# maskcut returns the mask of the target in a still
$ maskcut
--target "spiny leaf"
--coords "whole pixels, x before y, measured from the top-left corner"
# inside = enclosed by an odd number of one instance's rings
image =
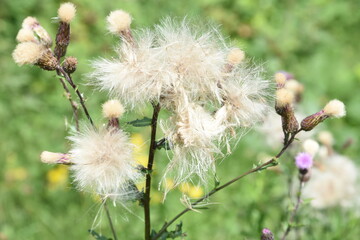
[[[142,118],[144,119],[137,119],[133,121],[127,122],[129,124],[135,127],[141,127],[150,126],[152,121],[153,120],[147,117]]]
[[[97,240],[113,240],[110,238],[108,238],[102,235],[91,229],[89,229],[88,232]]]

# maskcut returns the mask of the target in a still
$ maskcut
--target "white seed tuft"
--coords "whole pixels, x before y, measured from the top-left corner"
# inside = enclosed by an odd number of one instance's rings
[[[276,103],[278,107],[282,107],[286,105],[291,104],[294,100],[294,94],[290,91],[284,88],[282,88],[276,91]]]
[[[107,18],[108,28],[109,31],[114,34],[119,34],[119,33],[128,29],[129,29],[132,21],[130,14],[122,10],[111,11]]]
[[[58,10],[58,16],[60,20],[61,21],[66,23],[70,23],[75,16],[76,12],[76,8],[74,4],[67,2],[69,3],[65,3],[61,4],[61,5]]]
[[[311,139],[307,139],[306,142],[305,140],[302,146],[305,152],[311,154],[309,155],[315,156],[318,151],[319,151],[319,147],[320,147],[318,143],[318,142],[314,141],[316,140]]]
[[[125,110],[122,104],[117,100],[109,100],[102,105],[102,109],[103,115],[104,117],[109,119],[114,118],[119,118],[122,116],[125,111]]]
[[[245,56],[245,52],[238,48],[232,48],[227,57],[227,59],[228,63],[232,65],[236,65],[240,63],[244,60]]]
[[[327,103],[323,110],[325,114],[331,117],[335,117],[338,118],[342,117],[346,115],[346,112],[344,103],[336,99],[334,99]]]
[[[12,56],[14,60],[18,65],[31,64],[35,64],[41,57],[46,49],[43,45],[40,45],[33,42],[23,42],[18,44],[12,54]]]

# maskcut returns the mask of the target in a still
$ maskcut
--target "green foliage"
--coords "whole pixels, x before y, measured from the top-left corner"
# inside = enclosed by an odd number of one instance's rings
[[[134,120],[127,123],[135,127],[141,127],[150,126],[152,121],[150,118],[147,117],[143,117],[145,118]]]
[[[95,231],[91,229],[88,230],[88,232],[95,238],[93,239],[100,240],[113,240],[110,238],[108,238],[104,236],[103,235],[98,233]]]
[[[340,1],[332,0],[291,1],[227,0],[172,1],[164,0],[103,1],[83,0],[74,0],[78,12],[72,27],[72,40],[68,50],[69,55],[77,57],[79,61],[78,71],[72,76],[87,99],[87,105],[94,120],[99,124],[104,122],[101,117],[101,105],[107,98],[106,94],[100,93],[85,85],[86,74],[90,72],[89,60],[114,55],[113,48],[118,40],[106,33],[105,18],[110,10],[122,8],[132,13],[134,19],[133,28],[149,26],[168,15],[182,16],[186,15],[209,19],[217,24],[222,24],[224,33],[229,34],[234,45],[242,47],[248,56],[267,69],[269,78],[276,70],[283,69],[294,73],[298,80],[305,85],[305,102],[299,107],[308,114],[315,112],[329,100],[335,98],[342,99],[347,107],[348,116],[344,119],[326,122],[323,126],[331,130],[337,138],[335,149],[340,150],[344,142],[352,138],[355,143],[344,152],[359,163],[360,151],[358,147],[360,118],[359,95],[360,84],[359,37],[360,14],[357,0]],[[19,67],[14,64],[10,54],[16,45],[15,38],[23,19],[29,15],[36,16],[42,25],[54,36],[58,25],[51,20],[56,14],[60,1],[20,0],[2,0],[0,11],[0,64],[1,68],[0,107],[0,151],[1,155],[0,182],[0,239],[90,239],[86,230],[95,223],[97,231],[112,236],[98,201],[89,194],[78,193],[69,180],[58,186],[52,186],[50,178],[61,178],[67,170],[41,164],[38,155],[44,150],[63,152],[68,151],[68,143],[65,138],[74,122],[70,106],[54,73],[42,71],[34,67]],[[265,171],[248,177],[217,194],[210,201],[222,204],[210,205],[208,210],[202,214],[190,212],[182,218],[184,228],[191,239],[258,239],[263,226],[271,229],[277,237],[282,235],[288,216],[287,180],[284,176],[272,171]],[[335,208],[315,212],[305,203],[301,209],[299,218],[304,225],[300,231],[304,239],[357,239],[360,234],[360,220],[355,211]],[[240,141],[238,150],[219,164],[215,185],[228,180],[251,168],[259,151],[273,154],[272,150],[267,148],[259,135],[250,133]],[[142,208],[130,206],[130,212],[118,206],[111,209],[121,239],[141,239],[143,224],[137,216],[142,216]],[[154,201],[152,205],[153,228],[159,229],[165,220],[184,208],[179,201],[179,191],[169,193],[164,206]],[[167,151],[158,151],[154,183],[159,182],[162,168],[167,162]],[[141,117],[150,115],[150,110],[145,110],[140,114],[126,114],[125,120],[139,119],[141,126],[149,126],[149,121]],[[149,136],[149,128],[137,128],[133,131]],[[287,162],[280,161],[282,167],[287,171]],[[165,142],[158,147],[168,148]],[[101,235],[91,231],[94,237]]]

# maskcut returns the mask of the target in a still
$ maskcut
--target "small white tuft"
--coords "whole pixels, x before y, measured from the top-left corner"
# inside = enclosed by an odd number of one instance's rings
[[[302,93],[304,89],[303,85],[296,80],[294,79],[289,79],[291,80],[286,81],[285,86],[285,88],[291,91],[295,94],[297,94]]]
[[[25,18],[22,23],[22,27],[25,28],[31,29],[34,28],[35,25],[39,25],[39,24],[38,20],[34,17],[29,16]]]
[[[286,80],[287,79],[285,74],[280,72],[279,72],[275,74],[275,80],[277,84],[281,85],[285,84]]]
[[[227,57],[227,59],[228,63],[232,65],[236,65],[240,63],[244,60],[245,56],[245,52],[238,48],[233,48],[229,53]]]
[[[102,105],[102,109],[103,115],[104,117],[109,119],[112,118],[120,118],[123,114],[125,111],[125,110],[122,104],[117,100],[109,100]]]
[[[33,42],[24,42],[18,44],[12,54],[12,56],[15,62],[19,65],[30,64],[34,64],[40,59],[44,52],[45,48],[43,45],[40,45]]]
[[[77,185],[80,191],[89,191],[94,192],[105,198],[110,198],[113,200],[128,200],[136,197],[137,192],[134,186],[141,175],[136,168],[136,163],[132,155],[133,146],[129,141],[128,135],[121,130],[113,128],[101,128],[97,130],[92,127],[87,127],[80,133],[76,133],[68,139],[72,142],[72,149],[68,152],[71,156],[73,164],[70,169],[72,170],[74,181]]]
[[[325,114],[331,117],[334,117],[338,118],[342,117],[346,115],[346,112],[344,103],[336,99],[334,99],[327,103],[327,105],[323,108]]]
[[[326,131],[322,131],[318,134],[318,138],[321,144],[322,143],[324,145],[328,146],[332,146],[334,142],[334,139],[332,134],[330,133],[332,132]]]
[[[319,142],[315,142],[317,141],[311,139],[307,139],[303,144],[302,146],[305,152],[311,154],[309,155],[315,156],[318,151],[319,151],[319,147],[320,147],[318,143]]]
[[[132,21],[130,14],[122,10],[111,11],[107,18],[108,28],[109,31],[114,34],[118,34],[121,32],[126,30],[130,28],[130,25]]]
[[[24,28],[20,29],[16,37],[16,40],[21,43],[22,42],[36,42],[37,40],[34,35],[33,31],[31,29],[27,28]]]
[[[58,10],[58,16],[61,21],[66,23],[70,23],[75,16],[76,12],[76,8],[74,4],[69,2],[67,3],[63,3]]]
[[[282,88],[276,91],[276,103],[278,107],[282,107],[286,105],[291,104],[294,100],[294,94],[290,91],[284,88]]]
[[[47,151],[43,151],[40,156],[41,161],[44,163],[52,164],[63,163],[70,163],[70,157],[68,154],[60,153],[51,152]]]

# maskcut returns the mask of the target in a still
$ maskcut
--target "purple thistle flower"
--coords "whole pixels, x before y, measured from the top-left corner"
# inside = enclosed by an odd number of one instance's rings
[[[311,168],[313,164],[313,160],[311,155],[303,152],[298,154],[295,159],[295,163],[298,169],[301,170],[307,170]]]
[[[274,240],[274,238],[273,234],[269,229],[265,228],[262,230],[261,240]]]

